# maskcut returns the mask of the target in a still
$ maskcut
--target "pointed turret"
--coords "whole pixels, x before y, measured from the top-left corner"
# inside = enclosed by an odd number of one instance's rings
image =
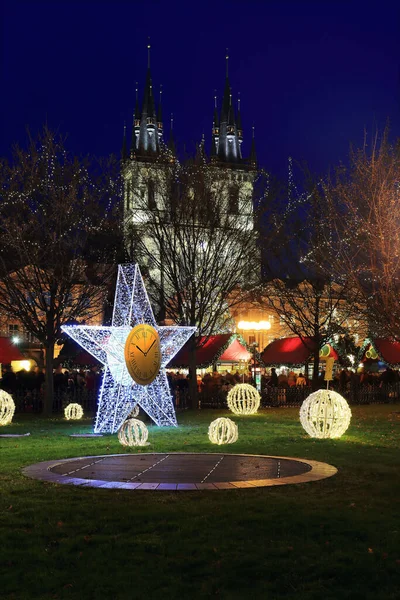
[[[141,115],[139,106],[138,91],[138,82],[136,82],[135,89],[135,106],[133,127],[131,147],[131,156],[135,155],[138,149],[139,143],[140,125]]]
[[[158,136],[156,131],[157,127],[153,91],[152,80],[150,66],[150,42],[147,46],[148,53],[148,57],[146,83],[144,93],[142,109],[140,121],[140,126],[139,137],[137,141],[137,150],[140,155],[154,155],[158,149]]]
[[[234,164],[239,164],[241,160],[240,146],[237,134],[235,115],[229,78],[229,55],[227,50],[226,57],[226,73],[224,93],[221,111],[219,134],[219,138],[217,150],[218,161]]]
[[[229,81],[229,57],[228,50],[227,48],[226,59],[226,71],[225,84],[223,100],[221,108],[221,115],[220,122],[222,126],[222,121],[227,122],[228,118],[230,102],[231,89]]]

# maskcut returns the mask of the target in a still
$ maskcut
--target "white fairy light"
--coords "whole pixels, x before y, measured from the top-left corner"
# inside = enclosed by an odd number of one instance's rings
[[[83,410],[82,406],[77,403],[71,403],[69,404],[68,404],[64,411],[65,418],[68,420],[78,420],[82,418],[83,416]]]
[[[118,434],[118,438],[121,444],[125,446],[144,446],[148,445],[147,441],[148,437],[148,430],[146,426],[142,421],[133,418],[129,418],[124,422],[119,430]]]
[[[340,438],[345,432],[350,424],[351,416],[351,410],[346,400],[339,394],[331,390],[318,390],[307,397],[302,404],[300,411],[300,422],[307,433],[314,438]]]
[[[252,414],[256,413],[260,404],[260,395],[255,387],[249,384],[243,383],[234,386],[228,393],[227,400],[228,408],[234,413],[239,415]]]
[[[15,410],[15,404],[11,395],[3,390],[0,390],[0,426],[7,425],[11,423]]]
[[[62,326],[62,330],[104,365],[105,369],[98,404],[94,432],[117,432],[136,404],[143,409],[158,426],[177,426],[173,402],[165,370],[166,366],[188,339],[195,331],[196,327],[157,326],[138,265],[137,264],[119,265],[112,321],[111,326]],[[161,357],[161,368],[153,382],[145,386],[138,384],[130,377],[125,363],[124,350],[126,340],[132,328],[139,324],[148,324],[156,329],[160,337]]]
[[[208,430],[208,434],[209,438],[212,443],[220,445],[224,444],[228,444],[236,442],[238,438],[238,428],[236,424],[230,418],[221,417],[211,422]]]

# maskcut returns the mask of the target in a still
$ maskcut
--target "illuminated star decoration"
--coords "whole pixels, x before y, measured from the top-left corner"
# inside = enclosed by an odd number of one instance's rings
[[[103,364],[105,369],[99,397],[94,433],[107,432],[115,433],[119,428],[137,403],[158,426],[177,426],[172,396],[169,388],[165,367],[194,332],[196,327],[164,326],[157,326],[138,265],[134,264],[118,265],[118,275],[111,326],[84,326],[78,325],[62,326],[62,330]],[[127,370],[124,355],[125,342],[132,328],[139,324],[148,324],[156,329],[160,337],[161,355],[161,365],[159,373],[151,384],[144,386],[138,384],[132,379]]]

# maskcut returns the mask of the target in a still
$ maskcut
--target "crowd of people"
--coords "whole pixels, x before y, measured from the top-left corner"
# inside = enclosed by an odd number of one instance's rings
[[[65,369],[60,366],[53,371],[54,393],[56,398],[65,398],[84,395],[92,397],[94,406],[101,385],[102,375],[99,369]],[[28,410],[43,396],[45,377],[44,369],[39,367],[29,370],[13,371],[10,365],[3,365],[0,388],[18,397],[23,398],[24,409]],[[390,386],[400,382],[400,372],[387,367],[383,373],[372,373],[367,371],[359,373],[352,369],[343,368],[336,371],[329,387],[343,393],[349,390]],[[197,388],[199,393],[205,396],[219,396],[223,397],[238,383],[248,383],[255,385],[251,371],[228,371],[220,372],[216,370],[197,375]],[[286,389],[303,388],[311,386],[311,381],[304,372],[296,372],[292,369],[281,369],[277,374],[277,369],[272,367],[269,371],[261,375],[261,390],[267,392],[273,388]],[[167,375],[170,387],[176,406],[184,405],[188,397],[189,391],[189,375],[182,372],[168,371]],[[319,387],[326,387],[325,372],[323,368],[319,375]]]
[[[384,372],[379,373],[366,371],[356,372],[354,369],[344,368],[336,370],[330,383],[331,388],[343,391],[347,389],[359,386],[374,386],[391,385],[400,382],[400,372],[387,366]],[[283,369],[278,375],[275,368],[271,368],[269,376],[265,376],[265,386],[289,388],[296,386],[311,386],[311,380],[301,372],[296,374],[293,370]],[[322,367],[318,377],[318,382],[321,387],[326,387],[325,371]]]
[[[12,370],[11,365],[2,365],[2,376],[0,382],[0,388],[9,393],[14,397],[19,410],[30,411],[40,410],[41,402],[43,397],[45,382],[45,370],[39,366],[29,370],[22,369],[16,372]],[[97,369],[75,369],[67,370],[60,366],[53,370],[53,377],[55,404],[61,407],[67,400],[72,401],[78,397],[79,401],[83,398],[90,399],[89,408],[95,408],[95,400],[101,384],[102,376]]]

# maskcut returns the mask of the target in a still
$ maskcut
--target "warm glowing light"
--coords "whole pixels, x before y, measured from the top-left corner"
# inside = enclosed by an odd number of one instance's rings
[[[11,367],[14,372],[17,372],[23,369],[24,370],[29,371],[32,365],[33,361],[29,360],[14,360],[16,361],[11,361]]]
[[[231,419],[222,417],[211,422],[208,430],[208,434],[209,438],[212,443],[220,445],[233,443],[237,441],[238,437],[238,428],[236,424]]]
[[[130,413],[133,407],[137,405],[145,411],[158,426],[177,426],[173,401],[165,370],[167,364],[195,331],[196,327],[157,326],[138,265],[119,265],[112,321],[111,326],[63,326],[62,330],[102,363],[105,367],[94,429],[95,433],[110,432],[117,432]],[[134,381],[127,370],[124,353],[126,341],[132,329],[139,324],[151,325],[157,332],[160,340],[161,358],[160,370],[154,380],[149,385],[142,385]]]
[[[351,410],[346,400],[339,394],[331,390],[318,390],[307,397],[304,401],[300,409],[300,422],[307,433],[314,438],[340,438],[345,432],[350,424],[351,416]]]
[[[244,383],[235,385],[229,392],[227,398],[228,407],[234,414],[253,414],[257,412],[260,404],[260,395],[255,387],[248,384]]]
[[[69,420],[78,420],[82,418],[83,416],[83,408],[77,403],[69,403],[65,409],[64,414],[66,419]]]
[[[271,327],[271,323],[268,321],[250,322],[252,321],[240,321],[238,324],[238,329],[247,330],[269,330]]]
[[[129,418],[122,425],[118,433],[118,438],[121,444],[125,446],[144,446],[148,445],[147,441],[148,437],[148,430],[146,426],[142,421],[133,418]]]
[[[10,394],[0,389],[0,426],[7,425],[11,423],[15,410],[15,404]]]

